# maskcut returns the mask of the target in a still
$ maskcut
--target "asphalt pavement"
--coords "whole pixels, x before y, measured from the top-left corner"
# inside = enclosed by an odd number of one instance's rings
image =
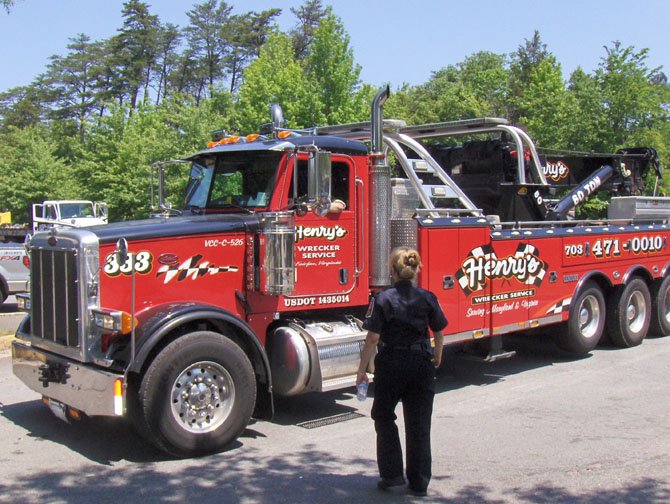
[[[37,394],[24,387],[12,374],[10,353],[0,350],[0,502],[42,503],[195,502],[280,504],[445,502],[450,503],[536,503],[634,504],[670,503],[670,338],[647,339],[640,347],[622,350],[602,346],[585,358],[570,358],[558,352],[548,340],[508,337],[507,348],[517,350],[517,357],[487,365],[449,355],[438,375],[432,435],[433,451],[433,477],[427,499],[414,498],[402,490],[382,493],[376,489],[375,433],[370,414],[371,400],[357,402],[353,389],[277,400],[274,420],[251,423],[239,440],[223,453],[184,461],[169,458],[142,440],[123,419],[95,418],[70,426],[54,417]]]

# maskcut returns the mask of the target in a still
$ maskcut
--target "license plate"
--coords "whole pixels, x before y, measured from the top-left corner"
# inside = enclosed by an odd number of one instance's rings
[[[58,418],[68,423],[70,422],[67,416],[67,406],[64,404],[59,402],[52,399],[48,399],[48,405],[53,414]]]

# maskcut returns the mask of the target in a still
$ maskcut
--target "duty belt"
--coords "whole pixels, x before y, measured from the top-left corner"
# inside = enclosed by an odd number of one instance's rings
[[[380,341],[378,344],[380,350],[391,351],[399,351],[420,352],[424,352],[428,351],[429,346],[428,339],[423,341],[419,342],[408,345],[389,345],[385,343]]]

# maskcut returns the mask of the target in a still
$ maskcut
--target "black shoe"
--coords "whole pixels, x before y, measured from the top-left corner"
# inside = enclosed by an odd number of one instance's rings
[[[387,490],[392,487],[405,485],[405,480],[403,476],[399,476],[394,478],[383,478],[378,481],[377,486],[378,490]]]
[[[427,491],[426,489],[420,490],[414,489],[410,487],[408,489],[410,494],[417,497],[423,497],[427,496]]]

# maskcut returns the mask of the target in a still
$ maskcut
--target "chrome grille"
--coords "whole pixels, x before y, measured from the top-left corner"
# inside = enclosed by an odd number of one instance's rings
[[[31,319],[33,336],[69,347],[78,347],[79,296],[77,262],[77,251],[73,249],[49,249],[33,248],[31,252],[31,303]]]

